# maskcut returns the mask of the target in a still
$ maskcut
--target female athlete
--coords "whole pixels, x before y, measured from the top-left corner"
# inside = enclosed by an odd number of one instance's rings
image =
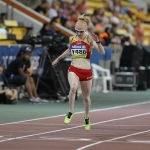
[[[92,32],[90,32],[90,35],[87,35],[86,32],[90,26],[91,22],[90,18],[87,16],[81,15],[75,25],[75,29],[76,35],[72,36],[69,38],[70,44],[69,48],[61,55],[55,60],[53,61],[52,66],[55,67],[61,59],[62,59],[71,54],[72,56],[72,61],[70,66],[68,70],[68,79],[70,87],[69,98],[69,105],[70,109],[65,118],[64,121],[65,124],[69,124],[74,114],[74,110],[75,94],[78,87],[78,83],[80,80],[80,83],[82,91],[82,95],[85,108],[84,121],[84,126],[85,130],[90,130],[90,123],[89,114],[91,102],[90,97],[91,88],[92,84],[92,72],[90,64],[90,56],[92,52],[92,46],[94,46],[101,54],[105,54],[105,53],[104,49],[99,40],[98,36],[96,35]]]

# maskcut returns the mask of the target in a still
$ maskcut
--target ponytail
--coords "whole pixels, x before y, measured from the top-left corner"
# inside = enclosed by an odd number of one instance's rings
[[[91,22],[90,17],[82,15],[81,15],[78,20],[77,23],[81,24],[79,23],[85,24],[85,22],[88,28],[89,28],[91,24]]]

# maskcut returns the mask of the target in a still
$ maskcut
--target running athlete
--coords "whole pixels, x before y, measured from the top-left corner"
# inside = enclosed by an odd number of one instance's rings
[[[91,102],[90,97],[91,88],[92,84],[92,72],[90,64],[90,56],[92,52],[92,46],[94,46],[101,54],[105,54],[105,53],[104,49],[99,40],[98,36],[91,32],[89,36],[85,33],[88,29],[91,23],[91,21],[89,17],[83,15],[79,17],[79,18],[75,25],[75,27],[76,35],[72,36],[69,38],[70,44],[69,48],[52,63],[52,66],[55,67],[61,59],[62,59],[71,54],[72,56],[72,61],[70,66],[68,70],[68,79],[70,87],[69,98],[69,105],[70,109],[65,118],[64,121],[65,124],[69,124],[74,114],[74,110],[75,94],[78,87],[78,83],[80,80],[80,83],[82,91],[82,95],[85,108],[84,121],[84,126],[85,130],[90,130],[90,123],[89,114]]]

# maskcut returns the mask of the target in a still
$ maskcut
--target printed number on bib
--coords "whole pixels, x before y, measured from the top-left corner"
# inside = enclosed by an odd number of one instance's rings
[[[72,54],[72,58],[85,58],[87,55],[86,49],[71,49]]]

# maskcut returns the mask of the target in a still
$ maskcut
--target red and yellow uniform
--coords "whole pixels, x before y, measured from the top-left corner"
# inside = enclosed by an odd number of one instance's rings
[[[72,57],[73,59],[78,58],[83,58],[90,59],[90,56],[92,51],[92,47],[89,42],[88,39],[88,35],[85,36],[85,37],[82,41],[78,41],[76,38],[78,37],[75,35],[72,40],[70,44],[70,46]]]
[[[72,40],[70,44],[70,46],[72,57],[73,59],[80,58],[90,59],[91,54],[92,50],[92,46],[90,44],[88,40],[88,35],[86,35],[84,39],[81,41],[77,41],[76,37],[78,36],[75,35]],[[75,67],[72,64],[69,68],[68,73],[70,72],[74,72],[79,78],[80,81],[87,81],[92,79],[92,70],[90,69],[83,69]]]

